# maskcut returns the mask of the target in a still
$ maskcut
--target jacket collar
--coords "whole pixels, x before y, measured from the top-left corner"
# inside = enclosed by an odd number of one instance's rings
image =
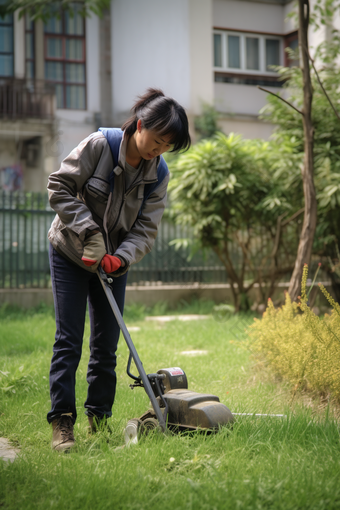
[[[155,182],[158,180],[157,175],[157,169],[160,163],[160,155],[150,160],[144,160],[142,169],[143,173],[142,178],[143,182],[147,183],[151,182]],[[118,165],[114,169],[114,174],[119,175],[125,170],[126,158],[126,154],[128,138],[124,132],[120,146],[118,160]]]

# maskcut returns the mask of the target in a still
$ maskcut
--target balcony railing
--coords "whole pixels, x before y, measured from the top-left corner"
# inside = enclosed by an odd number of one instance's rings
[[[29,118],[52,119],[55,113],[55,105],[56,101],[54,87],[42,80],[0,79],[0,118],[17,119]]]

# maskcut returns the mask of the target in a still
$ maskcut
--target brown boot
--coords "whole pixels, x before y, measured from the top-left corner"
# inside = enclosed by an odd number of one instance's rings
[[[99,418],[96,416],[88,416],[89,428],[89,432],[90,434],[95,433],[99,431],[103,431],[106,430],[110,431],[110,428],[107,422],[107,419],[105,415],[103,418]]]
[[[59,417],[52,421],[53,434],[52,439],[52,449],[59,451],[63,451],[68,450],[74,446],[75,442],[73,431],[73,426],[72,413],[67,413],[59,416]]]

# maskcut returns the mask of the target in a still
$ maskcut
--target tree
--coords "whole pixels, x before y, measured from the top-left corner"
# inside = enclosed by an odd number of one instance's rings
[[[210,248],[215,252],[225,268],[230,282],[236,310],[247,310],[249,306],[248,292],[258,283],[263,302],[272,294],[277,280],[293,270],[294,254],[297,243],[297,233],[292,221],[303,211],[297,207],[298,200],[294,200],[294,191],[284,186],[272,170],[276,161],[280,159],[280,154],[269,142],[246,140],[232,134],[227,137],[219,132],[213,139],[201,141],[184,154],[178,157],[170,166],[172,177],[170,185],[171,210],[176,222],[192,226],[198,247]],[[189,241],[177,240],[177,247]],[[283,150],[281,145],[278,150]]]
[[[58,15],[60,13],[60,9],[67,11],[73,14],[76,7],[77,8],[77,12],[83,16],[89,16],[92,12],[96,15],[101,16],[104,9],[108,8],[110,5],[110,0],[30,0],[5,0],[0,6],[0,18],[4,18],[7,14],[12,14],[17,11],[19,12],[19,16],[21,17],[27,13],[34,20],[41,19],[45,21],[52,16]],[[78,9],[80,5],[82,9]]]
[[[242,140],[233,135],[228,138],[221,134],[212,139],[200,142],[186,154],[178,157],[171,167],[172,176],[170,191],[173,213],[177,222],[192,225],[200,246],[212,248],[223,263],[233,290],[236,308],[247,308],[247,295],[255,283],[259,284],[263,302],[272,295],[276,283],[283,275],[293,271],[296,251],[302,227],[304,193],[301,184],[301,170],[304,160],[304,136],[301,110],[303,102],[302,72],[298,67],[279,69],[289,101],[285,102],[275,95],[270,95],[262,114],[277,127],[274,138],[271,142]],[[334,59],[337,54],[334,47],[331,54],[326,46],[319,49],[326,65],[311,77],[314,92],[312,118],[314,129],[314,177],[318,207],[318,219],[312,252],[330,274],[336,293],[340,296],[340,279],[337,271],[332,270],[339,261],[337,247],[340,240],[340,132],[338,118],[333,114],[331,104],[340,104],[339,69]],[[264,238],[265,242],[261,247],[262,257],[255,243]],[[318,83],[318,78],[322,83],[328,98]],[[235,245],[240,249],[236,254]]]
[[[332,29],[332,38],[319,46],[314,57],[318,62],[319,71],[312,57],[307,53],[313,72],[310,85],[313,92],[312,110],[309,124],[313,130],[313,149],[312,174],[315,185],[318,210],[318,219],[314,235],[309,234],[308,251],[313,240],[311,253],[324,260],[323,266],[332,278],[334,291],[340,299],[340,284],[337,276],[332,269],[332,264],[327,263],[328,258],[337,258],[337,246],[340,240],[340,127],[339,123],[340,117],[335,107],[340,102],[339,79],[340,71],[337,61],[340,44],[339,32]],[[298,142],[293,150],[294,160],[291,152],[283,152],[278,171],[282,179],[292,188],[300,188],[299,167],[296,163],[306,154],[306,141],[303,110],[305,96],[303,71],[299,68],[278,68],[284,83],[284,88],[289,94],[288,101],[271,94],[268,98],[268,104],[262,112],[266,119],[277,125],[275,136],[276,143],[285,145],[286,141],[293,138]],[[323,5],[318,1],[312,21],[315,27],[330,22],[337,6],[335,2],[327,2]],[[305,261],[298,257],[295,264],[294,295],[291,289],[293,288],[293,277],[289,290],[292,298],[301,286],[298,269],[302,270],[303,262],[310,262],[310,256],[305,253]],[[316,213],[310,206],[310,202],[305,201],[305,214]],[[306,197],[305,187],[303,195],[301,189],[301,201]],[[305,166],[302,173],[304,177]]]
[[[295,264],[289,287],[288,292],[292,300],[296,300],[300,292],[302,275],[304,263],[310,264],[317,219],[317,204],[314,183],[314,128],[312,120],[312,105],[313,91],[311,83],[309,60],[309,52],[308,35],[310,12],[309,0],[299,0],[299,42],[302,65],[303,97],[303,103],[302,116],[304,136],[304,161],[302,171],[302,178],[305,204],[304,211],[304,218]]]
[[[309,0],[298,0],[299,44],[301,61],[302,91],[302,107],[300,111],[294,105],[286,100],[282,100],[302,116],[304,148],[304,160],[302,168],[302,176],[304,200],[304,217],[295,264],[288,291],[292,300],[296,300],[300,290],[300,285],[304,263],[310,264],[314,239],[317,226],[317,203],[314,182],[314,136],[315,128],[312,116],[312,110],[313,90],[310,69],[310,62],[322,91],[337,115],[336,111],[321,81],[313,60],[310,55],[308,40],[308,31],[310,24],[310,7]],[[339,7],[339,3],[332,0],[317,0],[313,20],[313,24],[317,29],[318,23],[323,24],[329,23],[335,12]],[[339,33],[333,29],[333,52],[335,44],[339,50]]]

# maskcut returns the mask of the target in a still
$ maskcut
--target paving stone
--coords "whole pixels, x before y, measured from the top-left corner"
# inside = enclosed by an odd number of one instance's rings
[[[207,355],[208,353],[208,351],[206,350],[187,350],[189,351],[184,351],[180,352],[181,355],[190,356],[194,356]]]
[[[189,314],[187,315],[163,316],[148,316],[144,319],[147,321],[167,322],[175,320],[185,321],[198,320],[203,320],[208,319],[211,317],[207,315],[201,315]]]
[[[12,447],[8,439],[4,438],[0,438],[0,456],[3,460],[13,462],[17,456],[18,452],[19,454],[19,449],[15,448]]]

